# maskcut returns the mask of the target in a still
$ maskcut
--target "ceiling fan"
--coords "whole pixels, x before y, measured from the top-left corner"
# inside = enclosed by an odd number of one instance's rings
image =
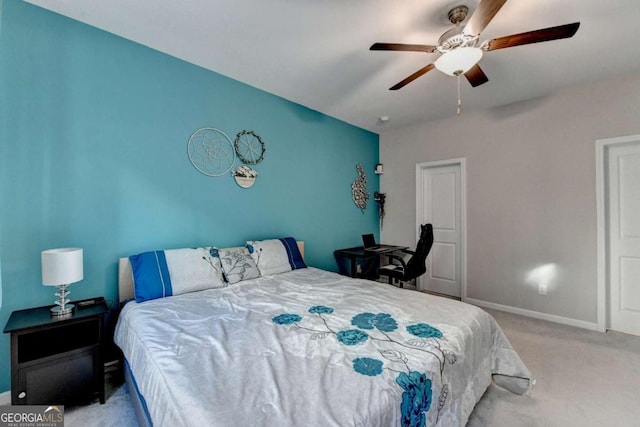
[[[481,0],[477,8],[463,28],[459,24],[466,19],[469,10],[467,6],[462,5],[455,7],[448,12],[448,20],[457,27],[443,33],[436,46],[416,44],[374,43],[369,50],[400,51],[406,51],[432,53],[437,52],[441,54],[435,62],[425,66],[390,88],[396,91],[435,68],[446,74],[459,77],[463,74],[474,88],[489,81],[487,77],[478,64],[485,51],[492,51],[517,46],[572,37],[577,31],[580,26],[579,22],[501,37],[479,43],[480,34],[508,0]]]

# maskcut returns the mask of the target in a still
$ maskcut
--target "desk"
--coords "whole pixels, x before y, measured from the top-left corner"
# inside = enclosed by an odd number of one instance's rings
[[[374,280],[378,278],[377,270],[379,266],[379,259],[380,255],[388,254],[409,248],[405,246],[388,245],[380,244],[376,250],[366,250],[363,246],[334,250],[334,256],[338,265],[340,274],[346,275],[352,277],[365,278]],[[359,264],[361,268],[359,272],[358,268]],[[345,267],[345,261],[347,264]]]

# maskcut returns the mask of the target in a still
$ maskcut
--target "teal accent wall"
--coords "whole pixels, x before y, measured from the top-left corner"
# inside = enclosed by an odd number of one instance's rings
[[[0,314],[2,327],[13,310],[52,304],[52,290],[41,285],[40,251],[50,248],[76,246],[84,248],[85,280],[69,288],[76,299],[104,295],[108,300],[117,301],[117,258],[146,250],[211,245],[227,246],[244,244],[244,240],[293,236],[306,242],[306,259],[310,265],[335,271],[333,249],[360,244],[360,234],[379,231],[375,201],[363,213],[352,203],[350,187],[357,175],[355,165],[361,163],[368,174],[370,195],[378,189],[378,178],[372,173],[378,160],[379,136],[268,93],[121,38],[17,0],[4,0],[0,5],[0,242],[3,299]],[[213,178],[199,173],[189,162],[186,149],[189,136],[200,127],[218,127],[233,138],[240,130],[255,130],[267,144],[265,160],[255,167],[260,174],[253,189],[240,189],[230,175]],[[10,389],[9,335],[0,336],[0,392]]]

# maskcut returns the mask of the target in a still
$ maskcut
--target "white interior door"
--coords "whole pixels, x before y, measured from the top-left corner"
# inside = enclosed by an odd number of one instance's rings
[[[609,276],[608,280],[610,328],[618,331],[640,335],[640,143],[613,145],[608,150],[607,170],[608,230],[608,254],[607,259]]]
[[[434,243],[427,261],[427,273],[420,278],[418,285],[419,289],[426,290],[457,297],[462,297],[464,271],[463,252],[464,243],[463,220],[463,159],[445,162],[425,163],[417,165],[417,225],[431,223],[434,231]]]

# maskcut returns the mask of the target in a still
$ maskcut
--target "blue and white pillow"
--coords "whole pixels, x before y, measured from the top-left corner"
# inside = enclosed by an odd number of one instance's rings
[[[134,286],[134,291],[136,302],[141,302],[154,299],[212,288],[218,288],[227,286],[223,278],[223,270],[218,257],[216,248],[194,248],[192,249],[179,249],[147,252],[129,257],[132,267]]]
[[[298,269],[307,267],[299,250],[295,239],[291,237],[286,238],[257,241],[247,241],[246,246],[259,269],[262,276],[278,274]]]
[[[221,264],[224,271],[224,275],[228,283],[233,284],[240,281],[260,277],[260,272],[257,266],[246,247],[237,247],[239,248],[224,249],[220,249],[218,253]]]

